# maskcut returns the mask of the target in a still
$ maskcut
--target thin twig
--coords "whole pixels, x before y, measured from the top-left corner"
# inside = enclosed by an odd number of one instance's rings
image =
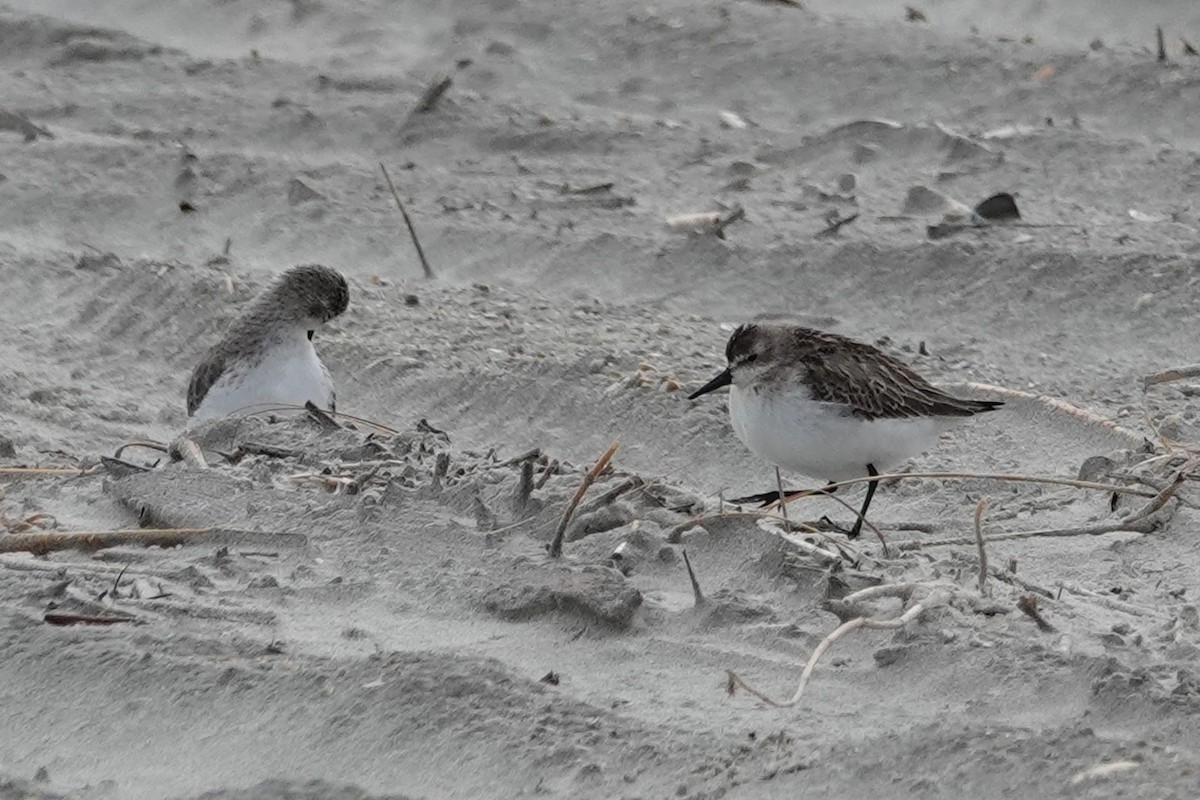
[[[395,187],[393,182],[385,166],[380,162],[380,166],[390,191],[406,225],[423,270],[425,278],[432,279],[434,275],[420,242],[409,214]]]
[[[1070,528],[1043,529],[992,534],[988,537],[990,541],[1036,538],[1047,538],[1103,535],[1116,532],[1151,533],[1159,523],[1151,518],[1131,521],[1106,522]],[[916,540],[900,543],[896,548],[901,551],[919,550],[930,547],[976,544],[975,537],[959,537],[957,538],[926,541]]]
[[[832,552],[809,542],[787,531],[779,531],[778,534],[784,541],[814,558],[819,564],[826,565],[836,562],[848,561],[854,564],[860,563],[863,559],[862,555],[850,550],[845,544],[827,538],[828,543],[839,552]],[[817,535],[824,535],[818,531]]]
[[[519,479],[514,491],[513,505],[515,514],[519,519],[525,516],[533,490],[533,477],[534,463],[533,459],[528,459],[521,462],[521,471]]]
[[[1144,609],[1139,607],[1078,586],[1073,584],[1059,582],[1060,589],[1081,597],[1085,597],[1109,609],[1116,610],[1135,616],[1150,616],[1152,612],[1148,609]]]
[[[52,468],[30,467],[0,467],[0,475],[63,475],[82,476],[95,472],[96,468]]]
[[[34,534],[16,534],[0,537],[0,553],[27,552],[39,555],[62,550],[75,549],[87,551],[126,545],[173,547],[177,545],[197,543],[212,544],[225,541],[266,540],[305,546],[308,538],[301,534],[258,532],[219,528],[175,528],[171,529],[146,529],[61,532]]]
[[[577,187],[565,183],[561,188],[561,193],[568,194],[585,195],[611,191],[616,184],[611,181]]]
[[[864,525],[873,532],[880,541],[884,557],[890,557],[890,552],[888,544],[881,530],[869,520],[856,508],[846,501],[832,493],[823,494],[819,491],[807,490],[791,494],[787,496],[785,503],[811,496],[822,496],[840,504],[854,515],[856,519],[861,519]],[[767,507],[767,509],[776,507],[781,504],[777,502]]]
[[[170,452],[170,445],[152,440],[137,440],[135,441],[127,442],[119,446],[114,453],[113,457],[117,459],[121,459],[125,449],[133,447],[148,449],[166,454]]]
[[[1141,508],[1120,520],[1070,528],[1048,529],[1002,533],[989,536],[990,540],[1005,540],[1029,538],[1099,535],[1117,532],[1151,533],[1160,523],[1154,517],[1176,493],[1185,481],[1190,463],[1178,471],[1174,478],[1159,491]],[[925,541],[913,541],[901,543],[898,547],[901,551],[916,550],[930,547],[968,544],[981,541],[977,530],[976,539],[960,538]],[[977,508],[977,526],[979,512]]]
[[[706,601],[701,589],[687,553],[686,549],[682,549],[682,553],[687,571],[692,587],[694,598],[694,607],[699,608],[703,606]]]
[[[1155,497],[1157,492],[1132,487],[1056,477],[995,473],[939,472],[910,472],[908,473],[884,474],[873,476],[866,476],[828,484],[821,488],[797,492],[789,496],[789,501],[803,497],[825,494],[836,488],[874,481],[891,481],[915,478],[968,480],[992,480],[1010,482],[1036,483],[1063,486],[1147,497]]]
[[[986,582],[988,574],[988,564],[984,538],[982,531],[982,515],[987,503],[987,498],[981,498],[977,505],[974,516],[974,528],[979,554],[979,590],[981,595],[986,596]]]
[[[753,511],[723,511],[710,514],[702,514],[691,518],[675,526],[667,535],[666,541],[670,544],[679,544],[682,540],[682,534],[694,527],[700,526],[711,520],[741,518],[757,520],[765,519],[783,521],[783,517],[761,510]],[[813,534],[823,534],[823,532],[811,526],[796,522],[797,527],[801,528],[802,532]]]
[[[132,562],[127,562],[115,578],[112,588],[108,591],[108,595],[114,600],[118,599],[119,584]],[[103,599],[103,594],[100,598]]]
[[[78,624],[108,625],[122,623],[129,623],[136,622],[136,618],[123,616],[105,616],[67,613],[59,612],[46,612],[43,617],[44,622],[58,626],[66,626]]]
[[[784,491],[782,481],[780,468],[776,465],[775,472],[777,482],[778,500],[776,504],[784,520],[786,531],[791,529],[787,511],[787,497]]]
[[[577,506],[582,499],[587,490],[607,466],[619,447],[619,441],[614,441],[601,456],[593,467],[586,473],[582,482],[569,504],[560,522],[550,547],[549,553],[551,557],[557,558],[561,556],[563,541],[567,527]]]
[[[1189,461],[1184,467],[1179,469],[1174,478],[1141,508],[1125,518],[1126,523],[1142,520],[1150,517],[1162,509],[1165,505],[1178,491],[1184,482],[1193,462]]]
[[[1089,410],[1059,398],[975,381],[965,381],[947,384],[941,388],[952,388],[959,387],[974,391],[978,391],[1007,398],[1033,401],[1045,406],[1051,411],[1072,416],[1086,423],[1105,428],[1130,440],[1130,445],[1140,445],[1144,437],[1139,433],[1123,428],[1111,420]]]
[[[718,218],[715,224],[713,232],[716,237],[723,240],[726,238],[725,233],[725,229],[735,222],[745,218],[745,211],[743,207],[739,205],[736,206],[726,214]]]
[[[883,584],[867,587],[851,593],[842,598],[842,602],[855,603],[886,598],[896,598],[906,603],[911,597],[916,587],[913,583],[901,583],[899,584]]]
[[[1031,618],[1043,632],[1052,632],[1056,629],[1043,617],[1038,608],[1037,595],[1031,594],[1027,594],[1018,598],[1017,607],[1020,611]]]
[[[855,213],[846,217],[836,217],[829,222],[827,227],[815,234],[815,238],[821,238],[836,237],[842,227],[853,222],[859,218],[860,213]]]
[[[1167,52],[1165,44],[1164,32],[1161,26],[1157,26],[1156,29],[1157,56],[1157,60],[1162,63],[1167,63]]]
[[[559,469],[559,462],[556,458],[548,464],[534,486],[534,490],[540,490]]]
[[[1034,592],[1047,598],[1054,599],[1055,593],[1048,589],[1020,578],[1010,572],[997,567],[989,567],[989,574],[993,577],[1001,581],[1021,588],[1027,591]]]
[[[450,75],[440,75],[426,88],[414,109],[414,113],[427,113],[433,110],[441,98],[454,82]]]
[[[243,416],[248,417],[287,411],[292,412],[306,411],[306,406],[285,404],[257,404],[239,409],[234,413],[243,412]],[[356,416],[342,412],[327,412],[326,413],[332,418],[341,418],[376,428],[379,432],[390,435],[398,435],[398,430],[369,419]]]

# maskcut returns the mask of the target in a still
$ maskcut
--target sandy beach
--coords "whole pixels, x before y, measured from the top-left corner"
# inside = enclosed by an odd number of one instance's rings
[[[1200,376],[1146,384],[1146,376],[1200,362],[1196,320],[1200,70],[1200,9],[1180,0],[1143,7],[1113,0],[1072,4],[953,2],[757,2],[258,0],[3,0],[0,20],[0,798],[177,800],[408,798],[1194,798],[1200,795],[1200,501],[1193,460],[1200,437]],[[722,395],[685,398],[722,368],[730,331],[748,319],[787,320],[872,342],[946,389],[1006,405],[958,427],[903,471],[977,477],[904,477],[882,483],[868,517],[884,539],[786,531],[780,518],[732,508],[723,499],[773,489],[776,474],[733,436]],[[351,306],[314,337],[338,388],[337,421],[286,410],[193,427],[204,468],[135,443],[176,441],[188,426],[184,396],[192,366],[277,273],[302,263],[324,263],[347,276]],[[846,619],[895,620],[912,610],[907,625],[849,630],[824,651],[795,707],[772,708],[729,677],[787,701],[813,651]],[[789,504],[790,520],[852,522],[862,486]],[[567,524],[561,559],[546,551],[587,471],[614,441],[620,445]],[[40,552],[56,533],[132,531],[119,546]],[[997,192],[1014,195],[1021,219],[975,225],[969,209]],[[386,165],[435,273],[426,279],[379,165]]]

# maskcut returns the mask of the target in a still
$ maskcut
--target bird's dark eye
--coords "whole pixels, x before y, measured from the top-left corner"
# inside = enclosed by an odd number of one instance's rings
[[[746,361],[748,363],[752,363],[758,360],[758,354],[751,354],[747,356]]]

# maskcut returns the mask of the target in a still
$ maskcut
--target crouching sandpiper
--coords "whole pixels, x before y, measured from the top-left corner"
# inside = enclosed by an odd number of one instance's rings
[[[286,270],[232,325],[221,340],[210,349],[192,373],[187,393],[188,416],[196,422],[278,405],[304,405],[310,401],[322,409],[335,410],[334,383],[311,342],[316,328],[345,312],[350,298],[347,282],[338,271],[319,265],[304,265]]]

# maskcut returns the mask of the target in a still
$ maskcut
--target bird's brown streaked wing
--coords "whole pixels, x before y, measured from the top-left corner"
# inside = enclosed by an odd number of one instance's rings
[[[934,387],[908,367],[869,345],[829,334],[822,334],[805,343],[803,359],[814,396],[822,401],[840,403],[850,407],[854,415],[864,419],[900,419],[931,416],[964,417],[996,408],[1003,403],[957,398]]]

